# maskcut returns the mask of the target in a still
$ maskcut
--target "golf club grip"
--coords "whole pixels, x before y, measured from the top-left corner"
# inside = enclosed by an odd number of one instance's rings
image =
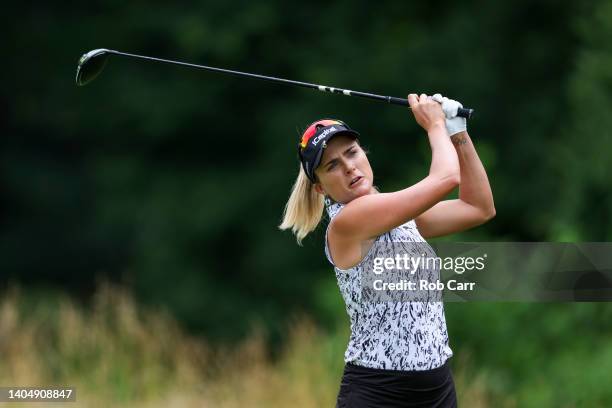
[[[457,114],[457,116],[462,117],[468,119],[472,118],[473,112],[474,114],[474,109],[468,108],[459,108]],[[405,106],[409,106],[408,100],[406,99],[393,97],[389,97],[388,101],[393,104]]]

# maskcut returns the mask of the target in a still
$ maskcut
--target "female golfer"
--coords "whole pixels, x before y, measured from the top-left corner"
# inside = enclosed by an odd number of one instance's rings
[[[364,300],[362,281],[366,279],[366,262],[373,257],[373,246],[391,242],[425,243],[425,238],[441,236],[465,230],[485,222],[495,215],[494,203],[486,172],[467,133],[465,119],[455,116],[460,103],[437,94],[433,96],[410,94],[408,100],[416,121],[427,133],[432,154],[429,174],[416,184],[395,192],[381,193],[374,186],[373,172],[365,152],[359,144],[359,134],[340,121],[327,119],[314,122],[304,132],[299,145],[300,169],[284,213],[281,229],[292,229],[299,242],[320,223],[325,206],[330,218],[326,233],[325,252],[334,267],[338,283],[351,323],[351,335],[345,355],[345,366],[337,401],[337,407],[453,407],[457,405],[453,379],[447,361],[453,354],[450,348],[442,302],[369,302]],[[443,199],[459,185],[459,198],[454,200]]]

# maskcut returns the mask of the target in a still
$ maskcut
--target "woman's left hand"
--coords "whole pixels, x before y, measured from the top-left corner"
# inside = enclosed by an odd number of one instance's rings
[[[442,105],[442,109],[446,117],[445,123],[449,136],[453,136],[453,135],[467,130],[467,122],[465,118],[457,116],[458,109],[464,106],[459,102],[442,96],[441,94],[437,93],[432,96],[432,99]]]

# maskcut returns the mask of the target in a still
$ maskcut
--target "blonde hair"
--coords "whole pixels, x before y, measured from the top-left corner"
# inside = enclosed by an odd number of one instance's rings
[[[301,165],[299,165],[299,172],[288,201],[285,207],[282,221],[279,227],[282,230],[291,229],[296,236],[298,245],[301,245],[303,238],[315,229],[321,220],[324,209],[324,196],[315,191],[314,185],[308,178]]]

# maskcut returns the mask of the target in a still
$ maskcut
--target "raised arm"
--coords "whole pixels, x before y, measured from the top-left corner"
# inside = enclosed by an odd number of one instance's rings
[[[451,137],[459,159],[461,180],[458,199],[441,201],[415,219],[420,234],[426,238],[446,235],[462,231],[484,223],[496,215],[493,196],[485,169],[467,132],[461,131]]]
[[[411,93],[408,97],[411,108],[417,123],[426,130],[432,153],[432,158],[429,174],[419,182],[405,189],[396,192],[366,195],[355,199],[346,205],[342,212],[334,218],[330,226],[330,240],[340,243],[359,242],[370,239],[388,231],[412,219],[432,207],[450,193],[460,183],[460,169],[457,154],[448,136],[445,125],[445,117],[439,104],[423,94],[419,97]]]

